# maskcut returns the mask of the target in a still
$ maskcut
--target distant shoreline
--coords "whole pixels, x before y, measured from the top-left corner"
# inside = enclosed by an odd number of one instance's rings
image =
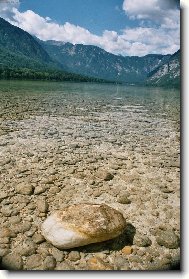
[[[97,78],[93,77],[84,76],[77,74],[73,73],[69,73],[55,70],[56,71],[49,70],[45,71],[41,70],[42,71],[36,71],[32,69],[26,68],[20,68],[16,69],[6,67],[8,68],[4,68],[0,69],[0,79],[7,80],[28,80],[35,81],[39,80],[50,81],[57,81],[84,82],[88,82],[109,83],[117,83],[115,82]]]
[[[0,75],[0,81],[16,81],[41,82],[56,82],[56,83],[60,82],[79,83],[89,83],[106,84],[110,84],[122,86],[137,87],[145,87],[149,88],[150,87],[155,88],[176,89],[181,90],[181,84],[177,85],[170,85],[172,84],[166,85],[152,84],[142,83],[138,84],[140,83],[132,84],[134,83],[124,83],[112,81],[108,81],[104,80],[100,81],[97,79],[95,81],[95,78],[90,80],[77,80],[61,79],[63,80],[53,79],[50,80],[46,79],[38,79],[20,78],[2,78]]]

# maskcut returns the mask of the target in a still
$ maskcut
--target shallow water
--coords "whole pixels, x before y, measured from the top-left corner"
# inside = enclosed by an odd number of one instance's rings
[[[102,144],[106,138],[113,137],[120,145],[126,141],[130,143],[128,149],[132,148],[133,143],[139,146],[141,141],[143,145],[153,144],[150,139],[164,141],[165,138],[170,141],[175,135],[179,133],[180,117],[180,98],[179,91],[173,89],[151,88],[116,85],[97,84],[85,83],[54,83],[40,82],[0,81],[0,97],[1,125],[2,133],[15,128],[19,128],[20,124],[17,120],[22,121],[22,125],[24,119],[32,119],[33,123],[37,121],[33,117],[63,117],[69,122],[70,118],[70,128],[72,128],[72,122],[79,121],[80,125],[76,130],[80,129],[80,134],[88,139],[95,137],[100,139]],[[75,138],[79,139],[78,131],[75,131]],[[10,122],[13,120],[17,121],[14,123]],[[178,143],[175,148],[179,148]]]
[[[150,229],[154,229],[162,225],[171,226],[179,236],[180,230],[180,108],[180,92],[175,89],[152,88],[107,84],[10,81],[0,81],[0,168],[1,190],[4,194],[0,216],[4,225],[9,224],[12,216],[18,215],[24,220],[30,220],[33,226],[39,227],[46,215],[54,210],[59,209],[69,204],[84,202],[105,203],[121,211],[129,222],[141,233],[148,235],[152,241],[151,254],[154,249],[160,252],[160,262],[169,250],[171,257],[178,256],[178,249],[164,249],[157,245],[154,235],[151,235]],[[31,184],[34,190],[27,203],[22,196],[16,192],[15,188],[20,183]],[[46,199],[49,207],[48,212],[40,213],[34,205],[38,195]],[[96,174],[99,167],[109,171],[115,175],[112,181],[101,181]],[[129,262],[130,269],[148,269],[148,261],[144,258],[142,263]],[[122,204],[118,202],[118,197],[126,192],[131,200],[131,204]],[[19,235],[10,243],[10,249],[14,250],[18,242],[22,240],[28,236],[24,234],[23,236]],[[45,187],[40,194],[39,187]],[[110,257],[116,256],[111,252]],[[24,265],[23,269],[30,269]],[[86,253],[86,258],[90,255]]]
[[[0,81],[0,96],[1,100],[0,105],[1,117],[7,119],[18,116],[26,118],[31,115],[67,116],[93,116],[103,114],[110,114],[115,117],[122,118],[127,122],[127,118],[133,119],[133,122],[144,123],[162,123],[162,127],[166,121],[170,121],[170,125],[178,129],[180,113],[180,94],[178,90],[174,89],[152,88],[117,85],[82,83],[60,83],[13,81]]]

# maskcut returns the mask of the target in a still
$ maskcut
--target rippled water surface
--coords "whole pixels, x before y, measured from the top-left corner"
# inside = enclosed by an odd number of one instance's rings
[[[76,269],[87,269],[87,262],[97,247],[101,252],[108,250],[110,254],[105,253],[102,255],[107,263],[114,264],[113,269],[154,269],[153,264],[161,267],[179,257],[179,245],[176,237],[180,235],[180,92],[175,89],[152,88],[107,84],[39,82],[13,81],[0,81],[0,198],[1,204],[0,217],[3,227],[9,227],[17,231],[17,235],[5,244],[0,256],[15,250],[17,255],[22,252],[22,243],[27,240],[32,241],[34,232],[40,233],[40,226],[44,219],[53,211],[75,203],[89,202],[94,203],[105,203],[122,212],[127,221],[132,224],[140,235],[148,236],[151,246],[146,248],[140,246],[140,239],[134,247],[135,254],[123,259],[122,247],[133,244],[121,240],[104,248],[99,244],[95,249],[89,248],[83,251],[81,262],[71,264]],[[41,266],[37,261],[37,268],[33,262],[32,268],[43,269],[44,251],[45,244],[40,242],[36,248],[41,258]],[[23,257],[23,263],[17,268],[31,270],[31,263],[27,257]],[[163,245],[176,248],[167,248],[158,244],[158,232],[162,238],[161,232],[166,230],[166,239],[162,241]],[[99,170],[103,173],[110,172],[113,179],[109,181],[98,175]],[[27,227],[14,225],[16,217],[21,223],[27,221]],[[58,261],[54,265],[55,270],[63,268]],[[45,208],[41,208],[41,197],[45,203]],[[167,244],[170,240],[174,242]]]
[[[27,117],[33,115],[69,116],[98,116],[103,115],[105,118],[111,116],[120,120],[125,120],[125,124],[131,120],[136,124],[137,120],[142,130],[141,123],[153,123],[156,125],[161,122],[170,121],[170,125],[175,125],[176,130],[178,128],[180,113],[180,94],[178,90],[174,89],[152,88],[117,85],[82,83],[60,83],[13,81],[0,81],[0,96],[1,100],[0,105],[1,117],[8,119],[19,117]]]

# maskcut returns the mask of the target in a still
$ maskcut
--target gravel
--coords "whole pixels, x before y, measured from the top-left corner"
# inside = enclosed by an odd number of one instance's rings
[[[88,94],[85,89],[86,84],[28,83],[11,82],[7,84],[1,81],[0,90],[1,99],[0,134],[1,151],[0,156],[0,217],[1,221],[0,236],[0,256],[9,269],[26,270],[86,270],[90,269],[111,270],[151,270],[170,269],[172,263],[179,261],[180,253],[180,171],[179,173],[180,145],[179,139],[180,133],[179,106],[175,102],[175,91],[169,99],[166,90],[156,94],[156,89],[147,89],[150,98],[142,102],[141,88],[127,88],[137,93],[133,96],[122,88],[123,94],[118,94],[121,99],[115,99],[114,85],[103,85],[104,91],[110,94],[97,93],[101,85],[87,85]],[[106,204],[122,213],[127,223],[126,231],[119,237],[110,241],[69,250],[61,250],[48,243],[41,235],[41,224],[52,212],[63,209],[71,204],[88,203]],[[103,258],[97,257],[96,253],[103,253]],[[151,94],[155,94],[156,98],[151,98]],[[96,88],[95,95],[92,89]]]

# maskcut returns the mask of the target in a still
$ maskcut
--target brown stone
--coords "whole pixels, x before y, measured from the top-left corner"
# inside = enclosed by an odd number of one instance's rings
[[[89,271],[90,270],[114,270],[113,266],[110,266],[112,265],[106,263],[101,259],[97,257],[92,257],[94,258],[90,258],[87,263]]]
[[[115,238],[121,234],[124,230],[126,226],[126,221],[122,214],[118,211],[104,204],[78,204],[76,205],[72,205],[67,207],[63,210],[56,211],[46,219],[42,225],[42,233],[45,238],[55,246],[60,249],[67,249],[86,245],[92,243],[100,242]]]
[[[105,170],[99,170],[97,173],[97,177],[98,177],[105,181],[109,181],[113,179],[114,177],[114,175],[109,172]]]
[[[134,249],[130,246],[126,246],[121,250],[124,254],[128,255],[132,254],[133,250]]]
[[[0,228],[0,238],[6,237],[10,237],[11,235],[11,231],[7,228],[3,227],[5,228]]]

